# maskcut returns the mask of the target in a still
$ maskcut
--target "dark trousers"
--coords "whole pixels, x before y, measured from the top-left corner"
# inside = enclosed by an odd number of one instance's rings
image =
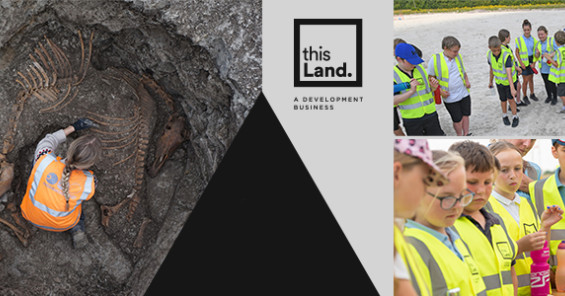
[[[424,135],[431,136],[441,136],[445,135],[440,125],[439,120],[438,113],[433,114],[422,118],[414,119],[403,119],[403,124],[405,129],[408,136],[420,136]]]
[[[548,76],[549,78],[549,74],[545,74],[543,73],[541,74],[543,79],[546,91],[548,96],[556,97],[557,90],[556,89],[556,84],[553,82],[549,81]]]

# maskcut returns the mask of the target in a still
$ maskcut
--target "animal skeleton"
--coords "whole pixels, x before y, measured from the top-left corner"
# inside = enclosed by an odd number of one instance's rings
[[[19,78],[15,80],[23,89],[18,93],[16,101],[12,107],[8,130],[4,136],[2,150],[0,154],[0,196],[9,190],[14,177],[14,165],[8,161],[7,156],[15,147],[13,142],[17,130],[19,119],[25,107],[25,103],[29,98],[34,97],[43,103],[50,104],[39,111],[41,113],[57,111],[69,104],[78,95],[78,87],[86,76],[92,54],[93,31],[90,36],[88,48],[88,57],[85,59],[85,46],[82,35],[79,29],[78,34],[81,47],[81,58],[79,70],[75,72],[66,54],[50,39],[44,36],[46,46],[39,42],[33,52],[29,54],[30,62],[23,73],[18,70],[17,74]],[[17,227],[2,218],[0,222],[12,229],[23,245],[27,247],[27,239],[29,232],[17,215],[15,205],[11,202],[8,206],[16,223],[24,228],[26,232],[21,232]]]

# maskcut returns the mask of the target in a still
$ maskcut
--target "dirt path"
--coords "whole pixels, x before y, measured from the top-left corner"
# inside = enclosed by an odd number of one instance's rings
[[[431,56],[441,51],[441,41],[444,36],[453,35],[462,43],[461,52],[471,84],[472,114],[470,118],[470,131],[475,136],[553,136],[561,134],[561,129],[565,124],[565,114],[557,114],[562,104],[558,99],[558,104],[554,106],[542,102],[547,98],[541,75],[534,75],[534,86],[535,94],[541,100],[526,107],[521,107],[519,127],[515,128],[503,125],[501,118],[501,109],[498,95],[492,96],[488,87],[489,69],[486,60],[486,54],[488,50],[488,37],[497,34],[500,29],[504,28],[510,31],[512,41],[510,45],[513,50],[515,49],[514,39],[522,34],[521,25],[524,19],[528,19],[532,24],[532,35],[537,38],[537,28],[542,24],[548,29],[550,37],[558,30],[565,28],[564,9],[553,9],[549,10],[535,10],[501,11],[494,12],[478,11],[459,13],[452,13],[407,15],[400,18],[396,16],[393,21],[394,33],[394,38],[401,38],[421,48],[426,65]],[[441,126],[448,136],[456,136],[449,115],[443,105],[437,105]]]

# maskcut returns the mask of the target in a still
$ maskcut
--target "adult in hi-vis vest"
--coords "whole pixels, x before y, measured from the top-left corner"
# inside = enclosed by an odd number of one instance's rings
[[[553,155],[559,162],[560,166],[553,175],[547,178],[534,182],[530,184],[530,192],[535,210],[539,213],[543,212],[545,209],[554,207],[564,209],[565,187],[565,173],[562,169],[565,165],[565,139],[552,139],[552,143],[553,145],[551,149]],[[552,267],[552,271],[554,272],[557,264],[556,253],[559,243],[565,239],[565,220],[561,220],[551,227],[549,238],[550,246],[550,256],[549,263]],[[554,280],[553,273],[551,279]]]
[[[446,108],[453,122],[453,126],[457,136],[469,136],[469,117],[471,114],[471,98],[468,90],[471,86],[459,51],[461,47],[460,43],[454,36],[445,36],[442,41],[442,52],[432,56],[428,64],[428,74],[438,80],[441,94]]]
[[[429,185],[442,186],[448,182],[437,166],[433,163],[432,156],[426,139],[394,139],[394,215],[395,220],[394,227],[394,296],[433,296],[425,279],[425,274],[421,273],[421,269],[417,268],[417,263],[416,259],[418,255],[407,243],[403,233],[406,219],[413,217]]]
[[[535,64],[541,57],[541,53],[538,49],[538,40],[531,35],[531,24],[527,19],[523,21],[522,27],[524,34],[515,39],[516,47],[515,51],[517,59],[522,70],[523,81],[522,86],[523,100],[525,104],[530,104],[527,94],[527,88],[530,88],[530,98],[534,101],[538,101],[538,99],[534,93],[534,89],[533,74],[538,72],[535,69]]]
[[[407,220],[405,234],[412,248],[418,252],[417,260],[417,266],[425,276],[426,283],[431,290],[433,295],[453,295],[449,293],[459,293],[454,295],[486,295],[485,284],[480,274],[477,263],[470,253],[468,246],[451,227],[462,213],[463,207],[469,204],[473,198],[473,193],[467,190],[464,164],[464,160],[454,153],[443,151],[433,151],[434,162],[449,179],[449,184],[440,187],[430,186],[418,209],[414,220]]]
[[[502,218],[511,238],[516,241],[518,248],[515,267],[518,287],[518,295],[530,295],[530,268],[533,261],[530,257],[530,251],[542,249],[551,227],[560,220],[564,210],[556,208],[545,209],[539,217],[531,201],[517,194],[523,173],[522,160],[520,152],[512,143],[500,141],[490,145],[489,149],[498,160],[500,164],[500,170],[495,181],[495,186],[489,201],[489,207]]]
[[[74,248],[83,248],[88,242],[85,232],[84,219],[82,212],[82,203],[93,197],[95,190],[95,178],[92,171],[87,170],[97,161],[101,153],[101,142],[92,135],[85,135],[78,138],[70,144],[65,158],[58,157],[53,153],[60,143],[64,142],[69,134],[93,126],[93,122],[87,119],[80,119],[71,125],[46,136],[40,141],[35,150],[33,167],[28,182],[26,192],[21,204],[22,216],[35,226],[44,230],[60,232],[69,230],[73,239]]]
[[[435,78],[428,79],[428,74],[422,65],[423,61],[418,55],[412,44],[401,43],[396,46],[395,51],[396,59],[398,63],[393,70],[393,78],[394,84],[409,83],[411,87],[394,96],[394,102],[401,114],[403,125],[407,135],[421,136],[444,135],[444,133],[439,122],[439,118],[436,110],[433,93],[438,86],[438,82]]]
[[[512,280],[517,277],[514,268],[517,249],[517,243],[509,236],[502,218],[495,213],[486,209],[493,187],[496,165],[494,157],[486,147],[476,142],[468,141],[460,141],[450,146],[449,151],[456,151],[465,161],[467,188],[475,193],[473,201],[463,209],[463,213],[454,224],[454,229],[469,247],[470,252],[478,266],[479,272],[485,284],[487,296],[514,296],[517,289]]]

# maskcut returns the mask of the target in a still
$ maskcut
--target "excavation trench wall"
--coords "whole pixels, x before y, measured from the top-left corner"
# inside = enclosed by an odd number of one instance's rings
[[[94,32],[90,66],[75,98],[67,104],[50,112],[39,112],[54,102],[43,102],[34,97],[29,98],[19,119],[17,131],[13,140],[14,150],[7,157],[16,167],[12,190],[1,198],[0,209],[11,203],[19,204],[24,193],[36,143],[46,134],[66,126],[81,117],[90,117],[118,127],[112,130],[119,132],[123,118],[133,117],[138,106],[136,92],[122,80],[118,79],[115,68],[126,69],[138,77],[144,74],[154,80],[174,101],[175,110],[170,109],[164,100],[150,91],[154,106],[149,120],[150,130],[146,167],[154,160],[156,143],[170,114],[175,111],[186,117],[187,140],[176,150],[155,177],[144,176],[140,203],[130,220],[126,220],[127,204],[111,218],[108,228],[101,225],[100,205],[114,205],[130,194],[135,183],[133,159],[117,165],[113,164],[128,157],[136,148],[128,146],[104,151],[104,158],[93,169],[98,181],[95,197],[83,205],[89,242],[85,249],[74,250],[69,234],[43,231],[32,227],[28,245],[24,247],[8,228],[0,225],[0,295],[143,295],[233,139],[260,91],[261,79],[261,3],[257,1],[54,1],[0,1],[0,105],[0,134],[4,135],[10,126],[11,106],[15,104],[22,87],[15,81],[30,63],[29,54],[47,37],[59,46],[77,69],[81,58],[80,31],[87,45],[90,34]],[[145,220],[149,220],[142,239],[142,247],[133,247],[141,225]],[[15,222],[7,209],[0,211],[0,218]],[[69,141],[55,152],[63,157]],[[71,135],[70,140],[93,130],[87,130]]]

